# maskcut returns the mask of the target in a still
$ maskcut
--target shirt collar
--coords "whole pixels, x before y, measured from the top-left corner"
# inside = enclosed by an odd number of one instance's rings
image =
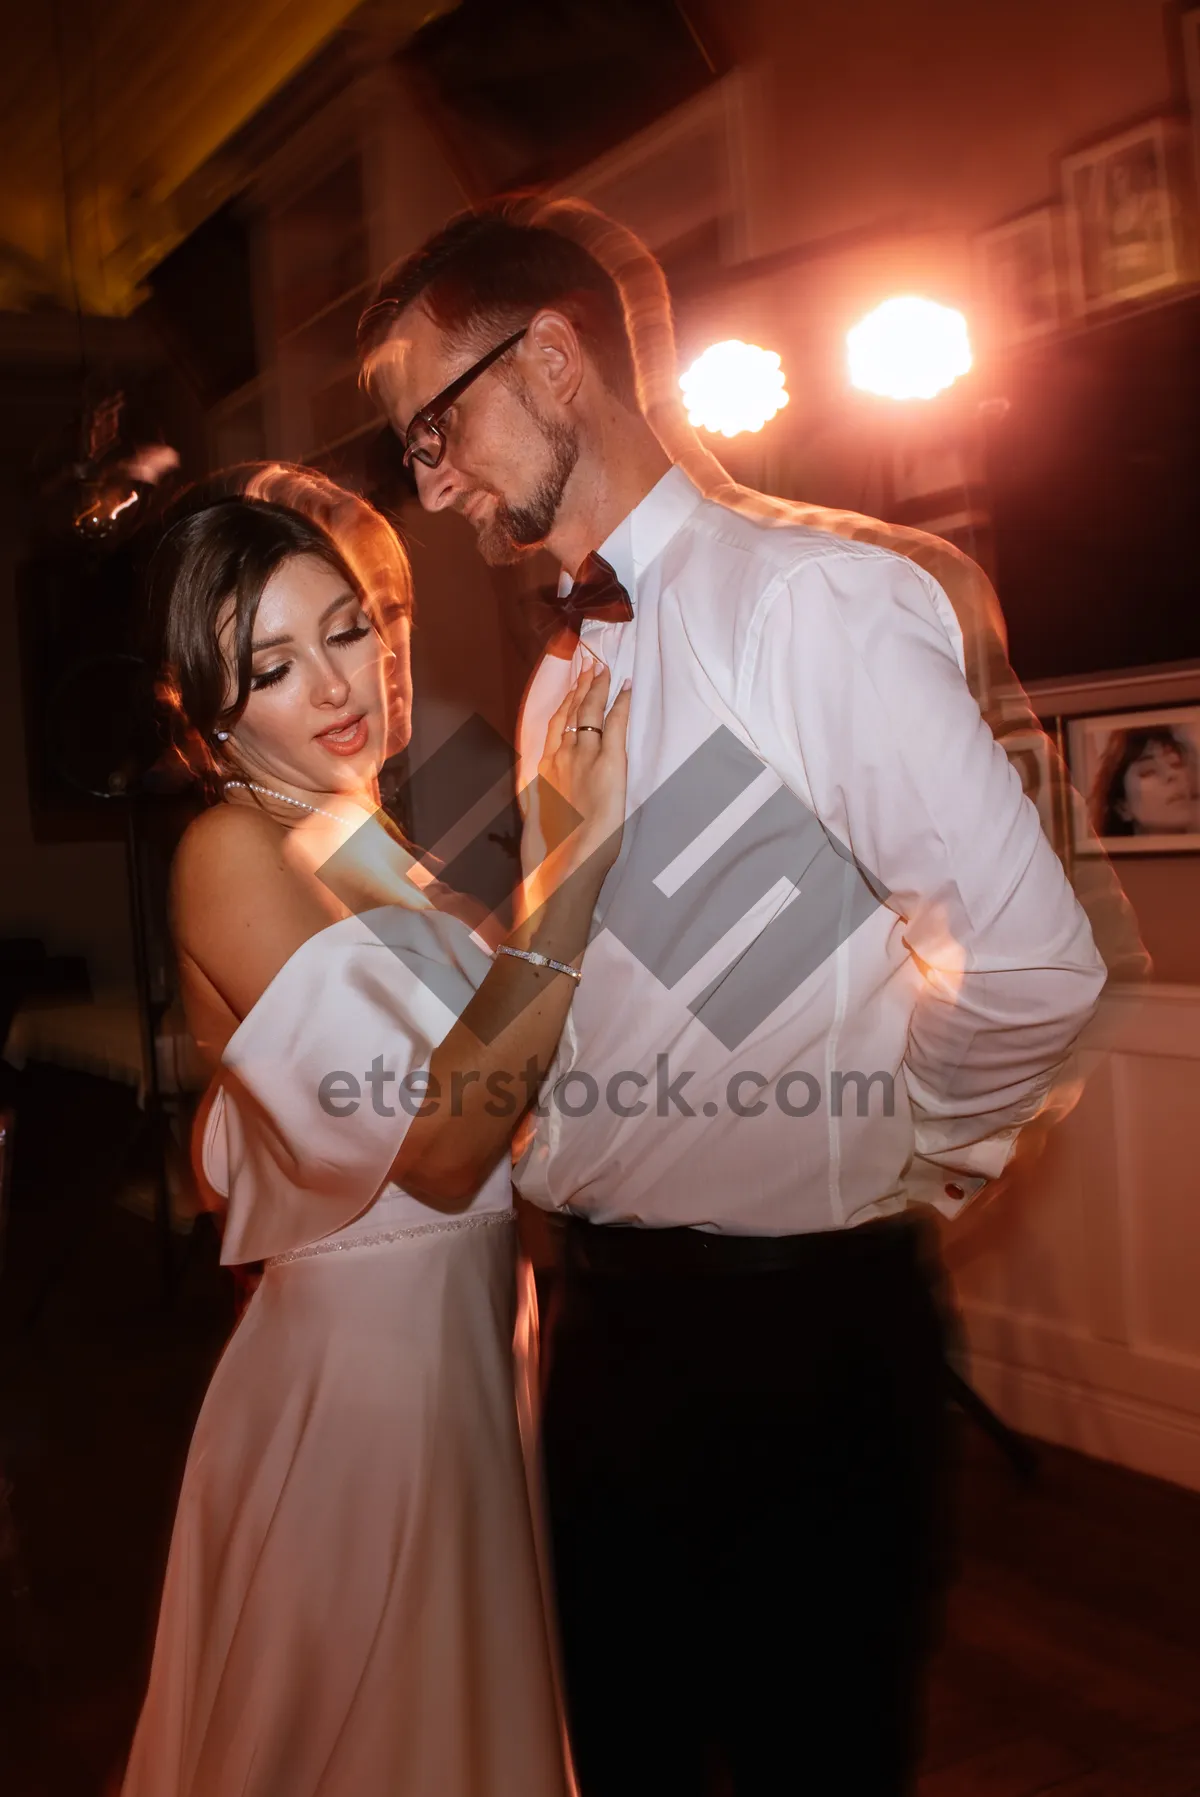
[[[674,464],[613,531],[597,552],[613,569],[618,579],[632,598],[636,598],[638,578],[702,502],[703,495],[681,467]],[[564,569],[559,584],[559,597],[565,597],[574,582]]]

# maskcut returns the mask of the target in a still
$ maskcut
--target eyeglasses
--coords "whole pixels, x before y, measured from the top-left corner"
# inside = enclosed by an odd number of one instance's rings
[[[522,327],[483,356],[452,382],[414,416],[404,436],[403,466],[409,470],[414,459],[431,468],[436,468],[442,461],[446,447],[446,438],[441,426],[441,419],[472,383],[527,334],[527,327]]]

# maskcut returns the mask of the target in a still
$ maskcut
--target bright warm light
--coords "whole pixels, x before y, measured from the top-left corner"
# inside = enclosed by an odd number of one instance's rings
[[[971,369],[972,357],[966,320],[960,312],[917,296],[896,297],[881,304],[847,334],[850,379],[854,387],[898,400],[933,397]]]
[[[679,379],[690,423],[694,426],[731,438],[743,432],[757,432],[787,404],[789,399],[779,355],[735,339],[710,346]]]

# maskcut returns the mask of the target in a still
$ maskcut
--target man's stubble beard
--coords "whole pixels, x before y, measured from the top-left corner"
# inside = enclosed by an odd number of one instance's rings
[[[483,559],[491,566],[512,565],[528,558],[545,542],[558,516],[567,484],[577,465],[580,451],[577,431],[562,423],[539,418],[538,422],[550,452],[550,464],[534,492],[523,504],[513,505],[501,497],[492,515],[476,527],[478,548]]]

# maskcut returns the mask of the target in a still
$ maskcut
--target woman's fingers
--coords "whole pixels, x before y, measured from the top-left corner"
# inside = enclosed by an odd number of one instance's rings
[[[593,685],[596,671],[593,665],[585,664],[581,669],[571,692],[571,708],[568,724],[572,729],[578,725],[580,709]]]
[[[597,731],[603,731],[605,723],[605,710],[611,681],[610,670],[603,666],[591,679],[587,686],[581,693],[576,715],[571,721],[584,735],[579,747],[593,747],[598,750],[602,739]]]
[[[544,781],[563,803],[565,828],[552,839],[546,827],[548,794],[540,788],[539,815],[542,828],[539,861],[553,858],[558,849],[566,847],[567,857],[553,876],[561,880],[589,863],[602,873],[613,864],[621,844],[625,815],[627,773],[626,738],[631,696],[627,682],[605,718],[605,706],[611,683],[610,671],[602,666],[594,676],[581,677],[553,719],[541,770]],[[528,866],[528,828],[522,846],[523,866]]]
[[[565,730],[568,724],[572,722],[572,715],[578,703],[578,681],[569,690],[548,724],[546,741],[543,753],[543,760],[549,760],[554,756],[562,745]]]
[[[594,681],[595,671],[593,666],[585,664],[548,726],[542,762],[549,764],[561,752],[568,752],[576,746],[580,710]]]
[[[602,789],[618,783],[623,791],[625,772],[625,741],[629,708],[629,689],[623,689],[607,718],[605,714],[611,682],[611,669],[598,661],[583,666],[572,688],[550,720],[541,766],[542,772],[562,798],[588,815],[594,807],[588,784],[594,773],[600,773]],[[607,748],[603,769],[596,766]]]

